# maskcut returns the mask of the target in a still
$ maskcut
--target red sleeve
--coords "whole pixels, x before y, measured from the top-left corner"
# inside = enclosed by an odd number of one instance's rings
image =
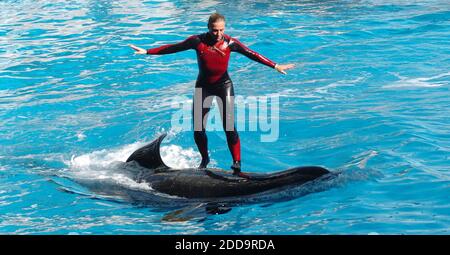
[[[260,63],[268,66],[274,68],[276,64],[276,63],[267,58],[260,54],[250,49],[235,38],[230,38],[230,41],[229,46],[231,51],[237,52],[244,55],[249,58]]]
[[[194,49],[197,45],[199,40],[197,36],[194,35],[179,43],[173,44],[164,45],[156,48],[152,48],[147,50],[147,54],[156,55],[169,54],[187,50],[190,49]]]

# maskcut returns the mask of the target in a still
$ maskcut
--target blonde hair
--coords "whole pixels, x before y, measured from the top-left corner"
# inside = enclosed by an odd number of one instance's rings
[[[208,21],[208,27],[209,29],[211,25],[216,22],[222,20],[225,22],[225,17],[219,13],[216,12],[216,13],[211,14]]]

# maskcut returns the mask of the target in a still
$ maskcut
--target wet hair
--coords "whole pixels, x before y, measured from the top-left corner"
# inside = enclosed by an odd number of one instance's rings
[[[209,29],[211,25],[216,22],[222,20],[225,22],[225,17],[219,13],[216,12],[216,13],[211,14],[208,21],[208,27]]]

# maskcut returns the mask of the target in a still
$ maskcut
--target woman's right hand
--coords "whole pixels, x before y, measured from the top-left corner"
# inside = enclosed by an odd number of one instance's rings
[[[132,44],[127,45],[136,51],[133,53],[136,54],[147,54],[147,51],[144,49],[136,46]]]

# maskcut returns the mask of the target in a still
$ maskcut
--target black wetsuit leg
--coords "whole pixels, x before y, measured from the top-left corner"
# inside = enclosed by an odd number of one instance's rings
[[[192,111],[194,131],[194,139],[197,146],[201,155],[202,159],[201,163],[199,167],[201,168],[205,168],[209,162],[208,147],[207,135],[205,130],[207,121],[207,116],[210,110],[212,104],[213,96],[205,85],[203,87],[201,83],[197,82],[195,89],[194,96],[194,101]]]
[[[227,81],[226,81],[215,89],[214,94],[219,98],[215,100],[221,99],[219,103],[218,101],[219,110],[221,114],[223,128],[225,132],[228,146],[234,161],[240,161],[240,142],[238,133],[235,126],[234,107],[235,103],[234,98],[234,90],[232,81],[228,79]]]
[[[234,161],[240,161],[240,142],[238,133],[234,124],[234,92],[233,85],[230,79],[228,79],[218,84],[210,85],[197,82],[194,97],[193,112],[192,110],[194,125],[194,139],[202,157],[202,161],[200,168],[206,167],[209,162],[207,140],[207,136],[205,131],[208,113],[212,104],[213,97],[216,96],[216,100],[218,104],[221,117],[222,118],[223,128],[226,134],[227,142],[230,151]]]

